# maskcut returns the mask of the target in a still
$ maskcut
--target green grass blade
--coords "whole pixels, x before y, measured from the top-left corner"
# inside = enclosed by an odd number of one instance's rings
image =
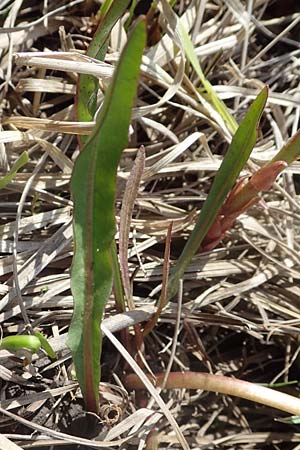
[[[212,106],[220,115],[224,121],[233,135],[237,131],[238,125],[234,118],[231,114],[223,101],[219,99],[217,95],[212,86],[205,76],[202,70],[197,56],[191,39],[183,24],[181,20],[172,9],[170,5],[167,0],[163,0],[163,8],[168,15],[172,16],[176,24],[176,28],[179,34],[181,43],[183,47],[185,54],[198,76],[206,92],[205,94],[200,93]]]
[[[125,11],[130,0],[119,0],[108,3],[105,3],[105,7],[102,12],[106,12],[101,19],[87,52],[87,55],[98,60],[103,60],[107,49],[107,44],[112,28]],[[97,104],[98,79],[90,75],[85,74],[81,74],[78,79],[76,101],[76,108],[77,120],[84,122],[93,120]],[[88,137],[83,135],[79,137],[80,143],[82,145],[87,141]]]
[[[272,160],[271,162],[280,161],[284,161],[288,163],[286,164],[290,164],[300,157],[300,130],[298,130],[287,142],[283,147]]]
[[[33,334],[40,340],[41,346],[41,347],[51,359],[56,359],[57,357],[57,356],[53,349],[46,338],[41,332],[37,331]]]
[[[104,1],[101,6],[100,9],[100,17],[105,16],[111,6],[111,5],[113,1],[114,0],[104,0]]]
[[[29,161],[29,157],[27,152],[25,150],[14,164],[10,170],[4,177],[0,179],[0,189],[2,189],[8,185],[14,178],[20,168],[21,168]]]
[[[220,168],[216,175],[208,196],[203,206],[193,231],[179,259],[169,282],[168,291],[168,299],[176,294],[178,287],[179,280],[183,277],[184,271],[191,261],[193,256],[196,252],[211,226],[226,198],[230,190],[233,186],[238,176],[248,159],[255,144],[257,136],[257,129],[259,121],[265,106],[268,94],[268,89],[266,86],[260,93],[250,107],[246,115],[235,134]]]
[[[122,53],[111,84],[97,118],[95,129],[79,156],[75,164],[71,182],[71,186],[74,202],[74,227],[75,251],[72,268],[71,285],[74,301],[74,313],[69,332],[68,343],[72,351],[77,375],[87,407],[90,411],[98,411],[98,388],[100,377],[100,367],[101,341],[100,324],[106,301],[111,292],[112,280],[111,246],[115,233],[114,203],[116,174],[120,156],[128,141],[128,133],[132,108],[136,91],[142,54],[146,39],[145,22],[140,20],[135,27]]]
[[[223,101],[219,99],[211,84],[206,78],[202,70],[192,42],[189,36],[180,20],[179,23],[179,27],[182,41],[186,56],[189,60],[198,76],[206,92],[205,98],[215,109],[221,116],[230,129],[231,133],[234,133],[237,129],[238,125],[234,118],[229,111]]]
[[[129,10],[129,14],[124,25],[125,30],[127,31],[129,27],[132,22],[132,20],[134,12],[137,2],[137,0],[132,0],[130,4]]]

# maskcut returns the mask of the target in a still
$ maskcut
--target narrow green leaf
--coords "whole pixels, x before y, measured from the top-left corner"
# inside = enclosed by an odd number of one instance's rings
[[[228,125],[231,132],[234,133],[237,129],[237,124],[235,120],[227,108],[224,102],[219,99],[211,84],[207,79],[204,74],[202,70],[197,56],[193,45],[189,35],[186,31],[181,21],[179,21],[180,27],[179,26],[182,41],[185,52],[187,57],[192,65],[200,80],[203,86],[207,93],[205,97],[214,107],[216,111],[220,114],[224,121]]]
[[[111,6],[112,2],[114,1],[112,0],[104,0],[104,1],[101,6],[100,9],[100,17],[101,17],[105,16]]]
[[[98,60],[103,60],[107,49],[107,44],[112,28],[125,11],[130,0],[117,0],[119,1],[106,2],[102,13],[105,12],[100,21],[96,31],[87,52],[87,55]],[[93,120],[96,110],[97,105],[98,79],[90,75],[82,74],[78,77],[76,100],[76,109],[78,121],[84,122]],[[89,137],[83,135],[79,137],[80,140],[80,144],[84,144]]]
[[[272,162],[279,161],[284,161],[290,164],[296,160],[300,157],[300,130],[298,130],[288,141],[272,160]]]
[[[182,47],[183,47],[185,54],[198,76],[206,92],[205,93],[199,92],[200,95],[217,111],[229,128],[229,129],[233,135],[237,129],[238,125],[223,101],[219,99],[212,86],[205,76],[202,70],[197,56],[191,39],[182,22],[182,21],[172,9],[172,5],[166,0],[162,0],[163,9],[166,15],[168,15],[173,18],[173,20],[176,25],[176,30],[179,35]]]
[[[10,351],[17,352],[20,350],[26,350],[32,353],[37,353],[40,348],[44,349],[44,350],[50,358],[55,359],[56,355],[52,348],[43,334],[36,331],[34,335],[22,335],[8,336],[2,339],[0,343],[0,349],[5,349]]]
[[[32,353],[36,353],[41,347],[41,343],[39,338],[35,336],[31,335],[16,335],[14,336],[8,336],[2,339],[0,343],[0,349],[4,349],[10,351],[16,351],[24,349],[29,351]]]
[[[114,204],[116,171],[121,154],[127,143],[131,112],[136,92],[142,54],[146,38],[145,21],[138,21],[122,53],[111,84],[97,118],[95,129],[75,163],[71,186],[74,202],[74,227],[75,249],[72,269],[71,286],[75,304],[73,317],[69,332],[68,343],[72,351],[77,375],[87,407],[90,411],[98,411],[98,388],[100,377],[100,367],[101,341],[100,324],[106,301],[111,292],[112,280],[111,246],[115,233]]]
[[[130,26],[130,25],[132,22],[132,20],[134,12],[137,2],[137,0],[132,0],[130,4],[128,17],[127,17],[126,21],[124,25],[125,30],[127,31]]]
[[[0,189],[2,189],[8,185],[13,179],[17,173],[19,169],[23,167],[29,160],[28,152],[24,151],[18,159],[14,164],[10,170],[4,177],[0,179]]]
[[[36,331],[34,334],[40,341],[41,347],[51,359],[56,359],[56,354],[46,338],[41,332]]]
[[[193,256],[196,252],[211,226],[217,214],[230,190],[233,186],[238,176],[248,159],[255,144],[257,136],[257,128],[268,97],[268,89],[266,86],[260,93],[250,107],[242,122],[238,128],[233,138],[226,155],[216,175],[208,196],[202,208],[196,224],[192,233],[179,259],[169,282],[168,293],[168,299],[176,294],[178,287],[179,280],[183,277],[184,271],[191,261]]]

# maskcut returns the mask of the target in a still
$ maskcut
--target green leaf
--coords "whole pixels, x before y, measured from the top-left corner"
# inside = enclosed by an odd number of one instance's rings
[[[5,349],[13,352],[17,352],[21,350],[26,350],[32,353],[36,353],[42,348],[47,354],[50,358],[55,359],[56,355],[52,348],[43,334],[39,332],[35,332],[34,335],[22,335],[8,336],[2,339],[0,343],[0,349]]]
[[[192,65],[200,80],[203,86],[207,93],[205,97],[207,101],[211,103],[221,116],[233,134],[236,130],[238,125],[223,101],[219,99],[211,84],[206,78],[202,70],[197,56],[193,45],[189,35],[186,31],[181,21],[179,21],[179,27],[182,41],[185,52],[187,57]]]
[[[0,343],[0,349],[4,349],[9,351],[13,351],[13,352],[24,349],[30,351],[31,353],[35,353],[41,348],[41,344],[40,340],[37,336],[29,335],[17,335],[13,336],[8,336],[2,339]]]
[[[71,187],[74,203],[74,228],[75,250],[72,269],[71,286],[75,304],[73,317],[69,332],[68,343],[73,353],[76,372],[87,407],[90,411],[98,412],[98,389],[100,378],[100,369],[101,339],[100,324],[104,308],[112,286],[112,266],[110,249],[115,233],[114,202],[116,173],[121,154],[128,142],[128,134],[131,116],[131,111],[135,98],[142,54],[146,38],[145,22],[141,19],[136,25],[123,50],[111,84],[97,118],[95,129],[79,156],[75,164],[71,182]]]
[[[288,141],[272,160],[272,162],[279,161],[284,161],[288,163],[286,164],[290,164],[300,157],[300,130],[298,130]]]
[[[238,176],[248,159],[255,144],[257,136],[257,128],[267,100],[268,94],[268,89],[266,86],[260,93],[252,104],[235,134],[220,168],[217,173],[208,196],[203,206],[193,231],[187,242],[183,251],[178,260],[169,282],[168,293],[168,298],[173,297],[177,293],[179,280],[183,277],[184,272],[186,268],[190,263],[193,257],[210,228],[229,192],[233,186]]]
[[[127,17],[126,21],[124,25],[125,30],[127,31],[130,26],[130,25],[132,22],[133,17],[135,8],[136,8],[137,0],[132,0],[130,4],[128,17]]]
[[[119,1],[106,2],[101,13],[105,12],[99,23],[87,52],[87,55],[98,60],[103,60],[107,49],[107,44],[112,28],[125,11],[130,0],[117,0]],[[78,78],[76,100],[76,109],[78,121],[84,122],[93,120],[96,110],[97,105],[98,79],[91,75],[81,74]],[[80,144],[84,144],[87,140],[89,136],[79,136]]]
[[[29,160],[28,152],[24,151],[15,163],[7,174],[7,175],[0,179],[0,189],[2,189],[5,187],[13,180],[19,169],[23,167]]]
[[[217,111],[227,125],[233,135],[237,129],[238,125],[223,101],[219,99],[212,86],[205,76],[202,70],[196,53],[191,39],[182,22],[182,21],[172,9],[172,5],[166,0],[163,0],[162,3],[164,12],[172,17],[176,26],[176,31],[178,32],[183,49],[187,58],[191,64],[199,78],[206,92],[204,93],[200,90],[198,90],[200,95]]]
[[[101,6],[100,9],[100,17],[103,16],[105,16],[111,6],[111,5],[113,1],[114,0],[104,0],[104,1]]]
[[[56,354],[52,348],[48,341],[42,333],[38,331],[33,334],[40,340],[41,347],[51,359],[56,359]]]

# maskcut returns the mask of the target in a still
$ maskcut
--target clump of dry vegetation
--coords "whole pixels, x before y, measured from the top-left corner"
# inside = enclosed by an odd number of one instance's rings
[[[70,289],[70,268],[73,254],[72,203],[69,184],[75,160],[79,153],[78,136],[90,134],[94,123],[77,123],[74,106],[78,73],[91,73],[99,78],[101,102],[126,39],[124,18],[114,26],[104,63],[91,60],[85,54],[97,26],[98,3],[84,0],[43,2],[1,0],[0,5],[0,52],[0,106],[1,110],[0,155],[1,172],[5,175],[25,149],[29,154],[29,161],[8,186],[0,191],[0,294],[1,336],[8,336],[34,329],[44,333],[57,355],[55,362],[40,351],[31,358],[0,349],[1,406],[0,427],[0,447],[13,450],[23,448],[53,449],[117,447],[130,448],[181,448],[171,423],[145,390],[134,395],[126,390],[122,382],[129,369],[119,352],[105,339],[103,350],[100,418],[85,414],[66,339],[73,310],[73,300]],[[299,397],[299,324],[300,320],[299,285],[299,165],[296,161],[280,176],[272,190],[262,196],[261,202],[246,211],[216,249],[196,255],[185,274],[179,303],[175,297],[161,313],[157,324],[145,339],[137,360],[145,372],[188,371],[213,373],[269,385]],[[113,294],[106,308],[104,324],[109,331],[122,331],[134,322],[147,322],[153,314],[163,279],[166,237],[172,223],[170,266],[178,259],[233,135],[230,127],[201,95],[201,83],[180,48],[172,21],[162,15],[160,3],[158,12],[151,19],[155,25],[143,57],[137,102],[134,111],[129,145],[123,152],[117,179],[116,218],[119,224],[125,184],[140,146],[145,148],[145,167],[138,190],[131,223],[128,260],[135,310],[127,315],[117,313]],[[300,8],[297,2],[221,0],[175,1],[174,9],[181,18],[191,37],[205,75],[239,123],[251,102],[266,83],[270,88],[269,100],[260,124],[259,137],[244,175],[270,160],[299,127],[299,56]],[[230,396],[180,388],[161,392],[162,397],[190,448],[209,449],[270,449],[295,450],[300,448],[300,434],[295,423],[280,423],[285,413]],[[136,5],[135,16],[146,12],[148,6],[142,1]],[[129,340],[127,349],[134,353]]]

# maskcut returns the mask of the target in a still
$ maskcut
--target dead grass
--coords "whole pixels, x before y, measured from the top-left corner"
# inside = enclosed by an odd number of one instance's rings
[[[69,271],[72,257],[72,203],[69,192],[69,180],[78,151],[76,134],[89,133],[93,124],[78,124],[74,115],[74,98],[77,74],[81,72],[97,74],[102,89],[107,87],[124,38],[115,28],[105,63],[98,63],[83,55],[95,29],[97,5],[93,2],[26,2],[5,0],[0,3],[2,32],[0,29],[1,77],[0,105],[2,120],[0,135],[0,166],[4,174],[25,148],[30,152],[30,162],[8,187],[0,192],[0,294],[0,317],[3,336],[25,331],[20,305],[24,304],[30,323],[48,337],[59,357],[54,363],[40,353],[28,367],[4,350],[0,351],[1,405],[0,448],[60,448],[63,443],[97,447],[120,445],[141,448],[150,430],[158,431],[152,437],[154,447],[157,438],[161,448],[180,448],[166,419],[152,402],[147,406],[148,396],[135,398],[117,385],[125,368],[120,355],[106,342],[103,355],[104,381],[114,383],[103,388],[103,404],[108,405],[117,424],[110,425],[107,410],[103,415],[98,442],[63,435],[61,426],[80,395],[72,378],[70,353],[64,342],[72,312]],[[260,383],[294,382],[283,389],[298,397],[300,303],[299,270],[299,183],[300,163],[294,163],[257,207],[252,208],[240,218],[221,246],[209,253],[195,256],[185,276],[181,312],[175,300],[162,312],[157,328],[145,339],[144,365],[154,372],[166,369],[208,371]],[[146,151],[145,169],[135,205],[130,238],[129,267],[133,280],[134,301],[137,308],[147,305],[150,314],[160,291],[163,271],[164,244],[169,224],[173,221],[171,263],[177,260],[230,140],[230,131],[209,106],[200,102],[197,94],[198,80],[181,53],[174,55],[174,31],[169,23],[169,34],[144,53],[138,102],[133,113],[133,126],[129,146],[124,152],[119,170],[116,214],[118,219],[125,185],[138,147],[143,143]],[[299,55],[300,9],[297,3],[262,1],[217,0],[200,2],[177,2],[177,9],[190,32],[203,68],[218,94],[239,121],[263,84],[269,84],[271,91],[258,142],[252,154],[252,165],[260,165],[272,158],[282,145],[299,127]],[[300,436],[296,426],[274,422],[282,413],[247,402],[212,393],[175,390],[162,395],[191,448],[208,449],[269,449],[295,450],[300,448]],[[113,329],[114,303],[113,298],[107,307],[107,326]],[[177,323],[176,346],[171,349]],[[69,424],[65,424],[66,432],[74,433]],[[28,425],[37,431],[32,435]]]

